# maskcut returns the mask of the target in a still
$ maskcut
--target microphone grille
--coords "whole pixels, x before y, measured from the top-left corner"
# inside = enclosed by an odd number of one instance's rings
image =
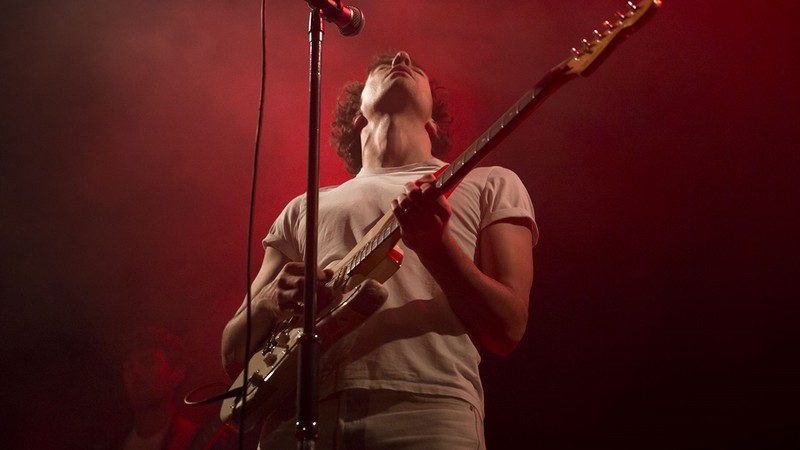
[[[352,36],[358,34],[362,30],[364,23],[364,17],[362,13],[359,8],[350,6],[349,8],[351,12],[351,19],[347,25],[339,29],[340,33],[345,36]]]

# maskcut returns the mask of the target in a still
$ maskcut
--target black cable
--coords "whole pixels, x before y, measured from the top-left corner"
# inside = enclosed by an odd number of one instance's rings
[[[254,216],[260,142],[261,138],[263,110],[265,91],[266,65],[266,44],[265,25],[266,19],[265,0],[261,0],[260,30],[261,46],[261,76],[256,131],[253,156],[253,168],[251,186],[248,222],[246,260],[246,316],[245,339],[244,367],[242,374],[242,386],[246,389],[242,392],[241,403],[241,417],[239,431],[239,449],[244,450],[245,440],[245,427],[248,375],[249,369],[250,343],[252,331],[252,314],[251,267],[252,253],[251,246],[254,224]]]

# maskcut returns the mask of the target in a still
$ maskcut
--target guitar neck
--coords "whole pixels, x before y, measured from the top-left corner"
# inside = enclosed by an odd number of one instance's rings
[[[506,137],[563,84],[577,75],[567,73],[566,66],[562,63],[555,67],[531,89],[524,94],[475,141],[448,166],[448,168],[436,179],[435,186],[442,193],[450,191],[487,155]]]

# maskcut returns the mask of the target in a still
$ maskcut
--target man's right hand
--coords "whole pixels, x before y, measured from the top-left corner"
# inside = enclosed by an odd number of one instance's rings
[[[265,253],[261,268],[252,283],[251,288],[253,294],[252,309],[253,326],[249,346],[251,352],[263,343],[276,323],[302,314],[305,271],[305,264],[301,262],[293,262],[278,250],[269,246],[265,248]],[[221,350],[223,367],[232,378],[242,370],[245,360],[252,355],[244,355],[247,318],[246,296],[233,318],[226,324],[222,337]],[[319,307],[323,308],[332,301],[332,291],[324,285],[332,276],[332,270],[317,270],[318,287],[317,294]]]
[[[305,298],[305,262],[290,262],[285,264],[276,277],[262,289],[256,296],[254,303],[263,305],[270,309],[276,320],[286,320],[295,315],[302,315]],[[325,285],[331,279],[333,272],[329,269],[317,269],[317,294],[319,307],[325,307],[329,302],[333,293],[331,288]]]

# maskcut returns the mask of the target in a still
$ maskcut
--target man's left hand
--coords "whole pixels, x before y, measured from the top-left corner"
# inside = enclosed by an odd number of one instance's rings
[[[433,184],[435,178],[432,174],[408,183],[404,186],[405,192],[392,201],[392,210],[400,225],[403,242],[411,249],[419,253],[423,253],[439,249],[447,237],[449,220],[452,214],[450,205],[444,196],[438,193]]]

